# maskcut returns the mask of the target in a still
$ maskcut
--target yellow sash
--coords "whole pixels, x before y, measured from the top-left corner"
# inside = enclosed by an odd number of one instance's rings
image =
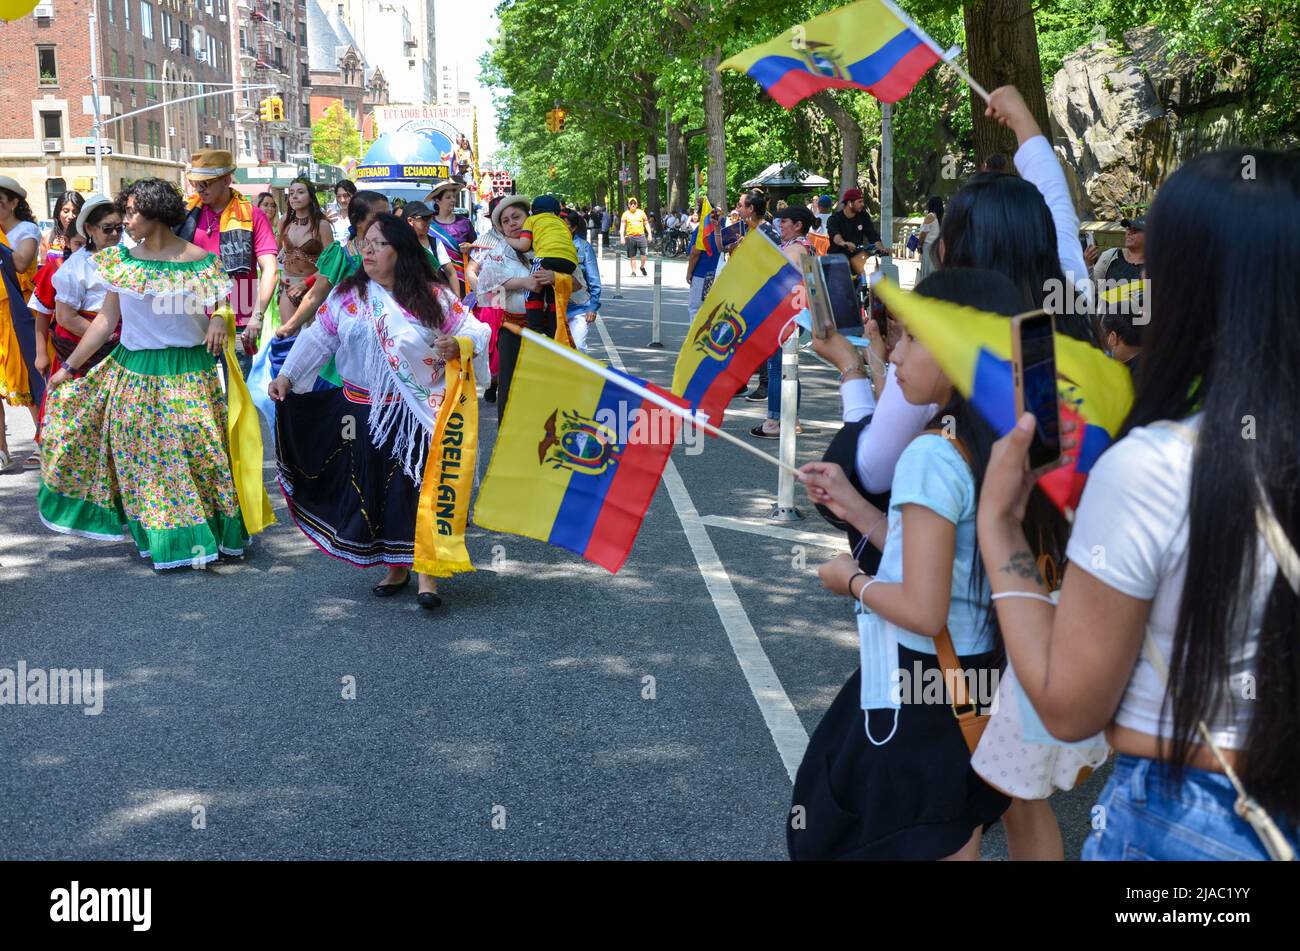
[[[249,535],[257,534],[276,521],[263,479],[263,446],[260,419],[238,364],[234,350],[236,335],[233,310],[226,303],[221,306],[227,329],[227,335],[224,354],[229,398],[227,428],[231,467],[244,524]]]
[[[445,374],[446,388],[430,444],[423,476],[416,523],[413,571],[441,578],[474,570],[464,541],[475,471],[478,429],[478,396],[472,364],[473,341],[466,337],[456,337],[460,352],[459,358],[448,361]]]

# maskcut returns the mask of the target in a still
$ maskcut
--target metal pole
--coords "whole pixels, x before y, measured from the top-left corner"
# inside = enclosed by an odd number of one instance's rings
[[[598,261],[603,260],[604,248],[604,243],[603,232],[597,232],[596,237],[598,256]]]
[[[615,291],[613,295],[613,299],[624,299],[621,290],[621,268],[622,256],[616,252],[615,257]]]
[[[661,341],[662,282],[662,256],[654,260],[652,322],[652,338],[648,345],[649,348],[663,349],[664,345]]]
[[[108,195],[109,191],[105,175],[102,152],[103,148],[102,137],[102,113],[99,80],[97,21],[97,0],[92,0],[89,15],[89,32],[94,119],[93,129],[95,141],[95,177],[99,194]]]
[[[886,254],[880,258],[879,270],[894,283],[898,284],[899,277],[898,268],[892,261],[893,239],[893,213],[892,209],[893,183],[892,104],[882,103],[881,173],[880,178],[881,185],[880,206],[881,210],[880,227],[881,240],[886,248]]]
[[[778,457],[785,466],[794,467],[796,457],[798,400],[798,328],[796,327],[782,346],[780,391],[781,400],[780,432]],[[783,467],[779,470],[778,483],[778,498],[768,518],[778,521],[795,521],[804,519],[794,503],[795,479],[789,470]],[[775,385],[776,381],[769,380],[769,386]]]

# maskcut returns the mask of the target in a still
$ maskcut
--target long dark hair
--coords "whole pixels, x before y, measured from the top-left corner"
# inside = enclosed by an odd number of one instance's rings
[[[18,200],[13,213],[18,220],[35,223],[36,219],[27,200],[16,193],[6,188],[0,187],[0,193],[9,198]]]
[[[1230,697],[1228,659],[1251,625],[1253,591],[1262,572],[1255,512],[1264,497],[1293,546],[1300,544],[1300,341],[1300,157],[1252,149],[1215,152],[1189,161],[1163,184],[1147,217],[1146,265],[1151,287],[1148,325],[1136,399],[1122,432],[1163,420],[1180,420],[1200,411],[1199,437],[1193,458],[1189,506],[1187,567],[1172,653],[1166,707],[1173,713],[1172,761],[1186,765],[1197,738],[1196,721],[1212,717]],[[1279,571],[1269,587],[1253,663],[1256,688],[1239,771],[1246,789],[1267,808],[1300,820],[1300,601]],[[1247,230],[1261,240],[1242,245],[1231,239]]]
[[[1007,276],[991,270],[970,268],[947,268],[934,272],[916,286],[915,293],[1009,317],[1024,311],[1022,292]],[[993,445],[1001,436],[955,387],[951,398],[926,428],[950,429],[966,451],[974,479],[976,500],[980,493]],[[1068,524],[1036,486],[1031,492],[1024,523],[1026,537],[1036,558],[1049,557],[1058,570],[1062,564],[1068,535]],[[981,558],[976,556],[971,574],[972,599],[979,600],[986,582],[986,572]],[[997,651],[1002,651],[1001,633],[995,610],[987,612],[987,623],[992,631]]]
[[[76,231],[76,218],[84,206],[85,198],[78,192],[74,190],[68,190],[61,194],[55,204],[54,227],[55,232],[64,244]],[[73,220],[65,228],[59,220],[63,207],[67,204],[72,204],[74,208]]]
[[[359,190],[354,193],[349,203],[348,210],[349,225],[349,237],[357,237],[357,228],[370,212],[374,205],[380,201],[388,202],[387,196],[373,190]]]
[[[941,235],[944,251],[940,267],[988,268],[1008,276],[1021,291],[1027,310],[1044,308],[1049,301],[1050,288],[1059,288],[1062,301],[1069,285],[1059,262],[1057,237],[1051,213],[1040,192],[1031,184],[1016,176],[997,173],[978,173],[950,199],[942,219]],[[1059,332],[1098,346],[1092,320],[1085,315],[1055,313],[1055,326]]]
[[[396,258],[393,294],[398,303],[427,327],[443,330],[446,315],[433,289],[436,277],[432,262],[410,225],[396,215],[384,213],[376,216],[370,227],[378,226],[383,237],[391,246]],[[371,280],[363,266],[338,284],[338,292],[355,291],[364,301]],[[361,191],[353,201],[368,193]]]
[[[937,221],[942,223],[945,215],[945,207],[942,197],[938,196],[931,196],[928,200],[926,206],[926,212],[935,214]]]
[[[312,236],[319,239],[320,224],[326,220],[323,212],[319,204],[314,185],[304,177],[298,177],[291,182],[289,187],[295,184],[300,184],[306,187],[309,197],[308,214],[312,228]],[[281,220],[279,232],[279,239],[281,247],[286,247],[286,237],[287,227],[297,215],[288,203],[287,187],[286,194],[285,210]]]

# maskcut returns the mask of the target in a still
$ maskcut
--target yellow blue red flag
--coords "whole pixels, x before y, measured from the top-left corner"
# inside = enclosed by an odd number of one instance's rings
[[[805,98],[827,88],[863,88],[882,102],[893,103],[905,97],[924,73],[942,58],[925,38],[895,12],[896,7],[886,0],[859,0],[790,28],[775,39],[732,56],[719,66],[746,73],[757,82],[782,106],[789,109]]]
[[[647,391],[678,407],[684,402],[659,387],[613,369],[529,331],[525,331],[503,422],[475,510],[474,522],[482,528],[534,538],[571,551],[615,573],[628,556],[676,440],[681,418],[631,389]]]
[[[875,288],[892,314],[897,317],[931,354],[945,375],[996,431],[1005,435],[1016,423],[1012,357],[1011,322],[1005,317],[902,290],[888,281],[880,281]],[[1054,337],[1061,421],[1074,423],[1080,440],[1073,464],[1051,471],[1037,483],[1062,512],[1076,508],[1088,472],[1119,431],[1132,405],[1133,393],[1130,370],[1087,343],[1056,333]]]
[[[726,405],[759,365],[769,358],[794,328],[793,319],[805,306],[802,274],[770,239],[755,229],[742,240],[714,282],[691,325],[678,355],[671,390],[683,398],[688,405],[708,416],[714,425],[720,424]]]
[[[707,253],[714,253],[708,241],[716,231],[716,223],[712,217],[712,207],[707,197],[704,196],[694,246],[695,250]]]

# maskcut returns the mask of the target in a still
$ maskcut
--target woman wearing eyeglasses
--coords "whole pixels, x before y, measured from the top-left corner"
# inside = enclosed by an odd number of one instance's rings
[[[359,567],[384,565],[388,572],[372,593],[388,598],[408,586],[416,554],[416,524],[426,456],[447,391],[447,361],[461,354],[456,337],[469,337],[477,357],[486,357],[491,330],[465,309],[447,286],[436,282],[433,265],[410,225],[393,214],[378,214],[360,242],[363,268],[336,285],[312,324],[301,333],[267,393],[277,402],[276,442],[280,479],[294,522],[322,551]],[[311,381],[332,356],[343,383],[342,388],[311,392]],[[420,573],[418,603],[428,610],[441,605],[435,574]],[[458,564],[439,562],[439,575],[468,570]],[[473,465],[466,464],[467,490]]]

